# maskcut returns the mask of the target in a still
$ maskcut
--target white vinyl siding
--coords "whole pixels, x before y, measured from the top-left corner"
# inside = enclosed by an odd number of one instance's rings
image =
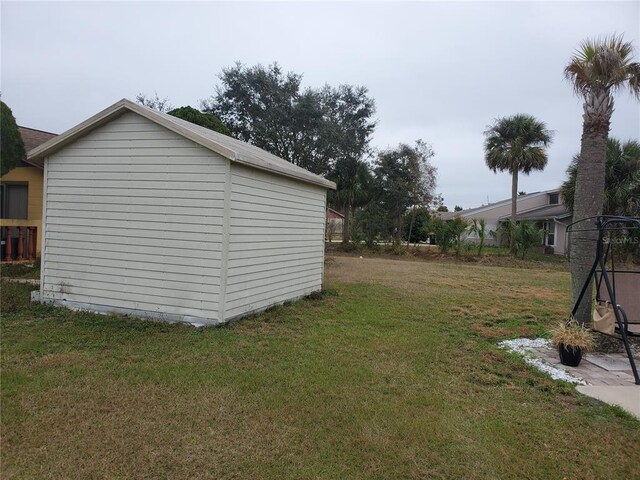
[[[104,312],[117,312],[199,324],[218,324],[322,289],[326,191],[333,184],[234,139],[212,137],[202,144],[185,132],[171,130],[171,120],[158,121],[137,112],[132,105],[127,112],[102,121],[81,135],[72,135],[46,157],[44,176],[43,265],[41,276],[41,299],[45,302]],[[252,157],[250,162],[241,155],[242,151]]]
[[[228,160],[137,114],[129,112],[89,133],[48,158],[46,172],[45,248],[42,293],[43,300],[96,309],[128,311],[169,316],[176,319],[197,319],[214,323],[219,322],[224,191]]]
[[[232,163],[231,170],[230,221],[225,317],[229,319],[265,308],[322,289],[326,189]]]

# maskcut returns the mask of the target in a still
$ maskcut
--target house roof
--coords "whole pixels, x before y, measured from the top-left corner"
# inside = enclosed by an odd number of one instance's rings
[[[27,152],[43,144],[57,135],[53,133],[31,128],[22,126],[18,126],[19,131],[23,140],[25,148]],[[42,165],[34,164],[25,160],[24,163],[28,166],[34,166],[38,168],[42,168]]]
[[[151,109],[137,104],[126,99],[123,99],[67,131],[28,152],[28,161],[43,164],[45,158],[90,132],[129,111],[140,115],[155,123],[160,125],[234,162],[285,176],[309,183],[332,189],[336,188],[335,183],[295,165],[264,150],[244,142],[183,120]]]
[[[18,126],[19,130],[25,146],[25,149],[27,152],[41,145],[57,135],[53,133],[44,131],[22,126]]]
[[[344,218],[344,215],[341,213],[331,208],[327,208],[327,214],[331,216],[333,216],[333,218]]]
[[[466,217],[475,214],[485,212],[497,207],[500,207],[511,204],[511,198],[499,201],[480,206],[455,212],[442,212],[440,217],[444,220],[449,220],[453,219],[457,216]],[[552,189],[547,191],[535,192],[518,196],[517,199],[518,201],[543,195],[558,193],[560,189]]]
[[[539,207],[517,214],[516,220],[545,220],[555,218],[564,218],[569,217],[572,215],[564,204],[555,204],[553,205],[547,205]],[[507,215],[500,217],[500,220],[504,220],[510,217]]]

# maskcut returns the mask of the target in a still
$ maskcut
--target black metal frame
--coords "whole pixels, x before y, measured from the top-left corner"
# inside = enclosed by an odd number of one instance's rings
[[[587,218],[574,222],[567,226],[567,233],[598,231],[595,259],[571,313],[574,316],[586,292],[592,285],[593,280],[596,285],[596,299],[600,301],[599,294],[603,279],[605,284],[615,317],[619,335],[609,335],[602,332],[597,332],[622,340],[632,369],[636,385],[640,385],[640,378],[628,340],[628,318],[623,308],[617,304],[615,286],[615,268],[612,254],[611,280],[606,263],[611,252],[611,242],[605,247],[604,236],[607,232],[640,229],[640,218],[635,217],[601,216]],[[573,226],[586,221],[595,221],[595,228],[574,229]],[[596,278],[599,273],[601,278]],[[640,270],[636,273],[640,275]]]

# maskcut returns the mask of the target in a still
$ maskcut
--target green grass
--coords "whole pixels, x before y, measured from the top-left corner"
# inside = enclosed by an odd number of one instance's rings
[[[566,312],[570,282],[566,272],[550,269],[522,269],[478,265],[338,257],[329,262],[326,273],[329,295],[276,308],[228,327],[202,329],[19,304],[13,313],[2,314],[2,478],[458,478],[481,479],[512,478],[638,478],[635,452],[640,451],[640,423],[618,409],[576,394],[571,386],[551,380],[495,346],[501,338],[540,334]],[[26,298],[29,287],[20,286]]]
[[[40,259],[38,258],[32,262],[31,261],[8,263],[4,262],[0,263],[0,277],[9,278],[34,279],[40,279]]]

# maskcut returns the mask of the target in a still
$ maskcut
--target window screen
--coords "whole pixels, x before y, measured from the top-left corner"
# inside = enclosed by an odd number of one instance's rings
[[[0,187],[0,216],[4,219],[28,219],[28,185],[22,185],[2,184]]]

